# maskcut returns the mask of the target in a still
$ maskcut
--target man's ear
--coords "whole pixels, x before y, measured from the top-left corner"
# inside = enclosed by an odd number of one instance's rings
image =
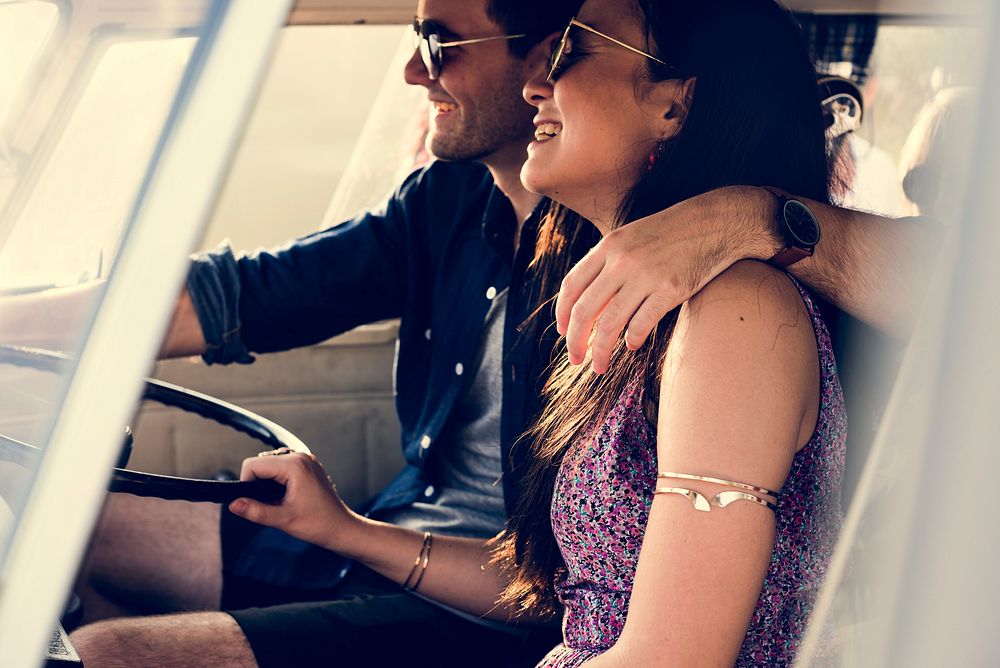
[[[671,80],[656,84],[652,93],[652,108],[657,115],[653,120],[653,131],[663,140],[669,139],[679,133],[685,121],[692,102],[696,84],[696,78],[680,80]]]

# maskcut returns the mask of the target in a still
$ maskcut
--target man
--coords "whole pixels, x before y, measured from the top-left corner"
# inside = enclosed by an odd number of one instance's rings
[[[465,163],[437,163],[407,180],[383,211],[306,238],[286,250],[236,261],[227,251],[201,258],[195,265],[163,352],[166,356],[205,353],[209,361],[246,360],[249,350],[263,352],[312,343],[361,323],[393,316],[402,317],[397,380],[407,468],[370,509],[377,518],[441,532],[452,521],[467,522],[471,507],[495,509],[462,528],[474,536],[494,533],[517,491],[516,468],[510,464],[510,446],[530,416],[547,345],[516,333],[539,297],[527,273],[533,249],[538,198],[522,189],[517,177],[531,133],[531,109],[520,100],[520,86],[547,59],[551,40],[500,37],[557,30],[569,17],[548,5],[545,13],[499,0],[422,0],[417,9],[420,19],[436,21],[443,41],[477,38],[499,38],[449,49],[436,80],[415,54],[405,69],[408,82],[425,86],[434,112],[428,145],[436,156],[452,160],[479,160],[489,172]],[[96,538],[90,573],[93,588],[120,600],[134,591],[178,609],[231,610],[105,621],[79,630],[72,637],[85,661],[98,665],[300,665],[310,663],[452,665],[502,665],[520,638],[477,625],[422,601],[354,567],[343,582],[330,555],[245,526],[223,512],[221,540],[219,508],[120,498],[110,502],[108,530]],[[665,264],[659,251],[640,280],[673,287],[671,297],[657,297],[651,314],[684,300],[730,262],[749,254],[770,257],[785,243],[775,230],[775,205],[762,190],[733,188],[670,210],[637,231],[657,248],[683,248],[684,255]],[[814,286],[853,286],[855,278],[844,280],[837,258],[866,237],[836,217],[842,213],[815,205],[827,238],[814,259]],[[690,242],[692,230],[710,229],[714,217],[732,209],[747,217],[749,243],[732,242],[729,254]],[[503,474],[502,499],[472,482],[460,490],[440,468],[455,470],[492,457]],[[877,313],[880,291],[847,289],[846,301],[835,287],[825,292],[838,304],[856,298]],[[602,244],[574,276],[601,276],[593,263],[613,252],[615,242]],[[885,247],[868,249],[858,261],[862,274],[884,256]],[[624,309],[607,308],[608,299],[590,314],[614,325]],[[587,282],[576,278],[566,283],[562,305],[578,298]],[[488,412],[502,383],[500,427],[477,429],[496,420]],[[536,20],[543,13],[556,25],[523,29],[517,22]],[[491,430],[498,432],[499,454],[483,447]],[[571,349],[577,352],[586,323],[570,336]],[[567,309],[560,307],[560,327],[566,331]],[[268,605],[264,612],[239,608]],[[617,233],[607,239],[636,239]]]
[[[550,43],[541,40],[565,27],[579,0],[550,3],[542,13],[522,0],[422,0],[417,6],[418,30],[446,44],[426,65],[418,49],[405,67],[406,81],[427,88],[431,117],[427,148],[439,161],[407,178],[381,212],[365,214],[331,230],[306,237],[285,250],[237,259],[226,249],[196,259],[161,354],[167,357],[201,353],[210,362],[249,361],[249,351],[266,352],[314,343],[363,323],[401,317],[396,381],[406,469],[367,509],[374,517],[420,531],[486,538],[503,527],[516,480],[508,467],[510,446],[524,428],[534,394],[525,379],[539,378],[542,356],[537,345],[517,345],[516,327],[526,319],[535,300],[523,277],[532,256],[539,197],[524,190],[518,177],[533,130],[533,109],[520,96],[524,82],[549,59]],[[246,523],[216,506],[118,496],[111,498],[90,555],[84,598],[93,616],[141,612],[203,611],[160,616],[113,619],[80,628],[72,639],[87,665],[195,666],[200,665],[506,665],[519,650],[529,663],[538,659],[520,634],[467,619],[401,591],[398,585],[357,566],[350,568],[333,554]],[[551,637],[537,647],[544,652],[557,642]]]

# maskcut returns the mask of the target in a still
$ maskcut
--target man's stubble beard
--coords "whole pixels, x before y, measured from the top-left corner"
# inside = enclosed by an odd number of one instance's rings
[[[462,114],[460,123],[448,133],[432,131],[428,140],[428,148],[432,155],[443,160],[481,160],[515,143],[522,144],[526,147],[531,135],[531,120],[536,110],[525,102],[521,96],[522,75],[512,73],[487,95],[483,95],[475,109],[464,106],[453,112]]]

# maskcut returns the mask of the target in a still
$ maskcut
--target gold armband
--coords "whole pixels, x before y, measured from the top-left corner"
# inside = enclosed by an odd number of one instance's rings
[[[776,511],[777,505],[768,500],[745,492],[729,491],[721,492],[710,499],[695,490],[677,487],[659,487],[654,490],[654,494],[669,493],[680,494],[690,499],[696,510],[708,512],[713,505],[720,508],[724,508],[734,501],[741,500],[750,501]]]
[[[690,474],[664,471],[658,473],[657,478],[671,478],[709,482],[729,486],[778,498],[779,492],[772,491],[766,488],[754,486],[744,483],[712,477]]]
[[[683,487],[671,486],[658,487],[654,490],[654,494],[679,494],[689,499],[698,511],[709,512],[712,506],[724,508],[735,501],[748,501],[776,511],[779,494],[766,488],[714,477],[665,471],[658,474],[657,479],[671,479],[701,481],[728,486],[747,491],[734,491],[730,490],[722,491],[710,498],[695,490]]]

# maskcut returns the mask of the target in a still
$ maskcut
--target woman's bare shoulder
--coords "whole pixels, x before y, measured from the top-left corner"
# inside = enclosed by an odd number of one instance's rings
[[[740,262],[718,276],[681,308],[664,363],[660,395],[661,454],[691,467],[705,464],[722,466],[738,461],[739,469],[780,486],[794,451],[806,442],[814,427],[819,383],[818,353],[811,319],[797,287],[786,274],[764,263]]]
[[[790,317],[794,318],[799,315],[808,315],[801,295],[790,277],[784,272],[765,263],[752,260],[743,260],[734,264],[710,282],[686,303],[687,318],[705,317],[720,318],[739,314],[748,328],[755,325],[768,326],[784,322]]]

